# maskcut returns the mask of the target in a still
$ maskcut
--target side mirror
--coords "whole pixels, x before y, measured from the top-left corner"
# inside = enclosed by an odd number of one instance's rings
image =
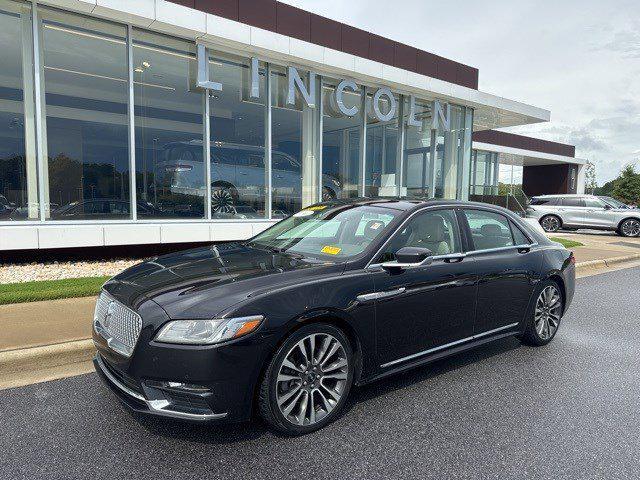
[[[604,207],[605,210],[609,210],[612,209],[611,205],[607,204],[605,204]]]
[[[403,247],[395,253],[396,261],[382,263],[382,268],[389,270],[403,270],[428,265],[434,254],[430,249],[417,247]]]

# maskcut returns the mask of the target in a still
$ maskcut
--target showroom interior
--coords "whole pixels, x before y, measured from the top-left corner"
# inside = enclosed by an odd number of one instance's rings
[[[304,207],[323,200],[369,196],[419,198],[475,199],[478,194],[493,194],[498,185],[498,165],[517,165],[539,194],[541,177],[559,176],[552,193],[579,191],[583,162],[554,142],[533,143],[490,133],[492,129],[549,121],[549,111],[477,90],[479,70],[277,2],[233,2],[237,10],[215,2],[171,2],[156,0],[135,2],[67,0],[47,1],[0,0],[0,58],[4,68],[0,78],[0,250],[33,249],[231,240],[246,238]]]

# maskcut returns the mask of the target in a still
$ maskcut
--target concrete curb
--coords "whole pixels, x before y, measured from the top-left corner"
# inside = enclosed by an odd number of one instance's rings
[[[583,262],[576,264],[576,273],[582,273],[588,270],[604,268],[610,267],[624,263],[637,261],[640,260],[640,254],[632,254],[626,256],[614,257],[606,259],[602,259]]]
[[[19,349],[0,352],[0,378],[15,376],[23,372],[32,372],[86,362],[91,360],[95,352],[95,348],[91,339],[86,339],[38,347]]]

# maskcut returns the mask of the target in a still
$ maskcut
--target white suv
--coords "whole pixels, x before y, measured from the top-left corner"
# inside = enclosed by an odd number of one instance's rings
[[[527,217],[537,219],[546,232],[554,232],[560,229],[574,230],[580,228],[596,229],[616,231],[619,235],[627,237],[640,237],[640,210],[636,208],[630,208],[622,203],[608,197],[601,197],[590,195],[546,195],[532,198],[526,212]]]

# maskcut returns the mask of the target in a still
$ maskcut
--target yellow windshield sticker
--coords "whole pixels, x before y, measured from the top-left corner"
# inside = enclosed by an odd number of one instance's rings
[[[314,211],[320,211],[325,209],[328,207],[325,205],[318,205],[320,206],[316,206],[308,207],[307,210]]]
[[[341,248],[333,246],[324,246],[321,250],[321,252],[327,254],[332,255],[336,255],[340,253],[341,249]]]

